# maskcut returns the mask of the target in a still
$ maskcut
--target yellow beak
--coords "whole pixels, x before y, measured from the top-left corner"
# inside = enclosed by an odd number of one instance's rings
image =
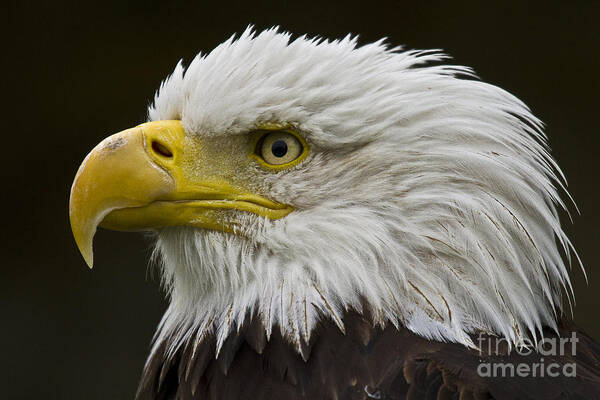
[[[185,132],[179,120],[150,122],[121,132],[109,137],[96,146],[83,162],[78,171],[71,190],[69,211],[72,230],[78,247],[90,269],[93,264],[93,238],[98,226],[115,230],[133,231],[154,230],[165,227],[185,225],[231,232],[236,230],[236,220],[226,215],[225,210],[238,210],[252,213],[271,219],[282,218],[294,209],[237,188],[210,172],[215,170],[214,166],[207,168],[206,173],[188,173],[191,167],[188,162],[184,162]],[[202,146],[198,146],[196,151],[202,151]],[[207,159],[199,154],[197,159]],[[201,176],[200,180],[190,176]]]

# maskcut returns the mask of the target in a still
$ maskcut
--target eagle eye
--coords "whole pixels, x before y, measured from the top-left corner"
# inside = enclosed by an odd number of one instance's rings
[[[295,135],[286,131],[271,131],[262,136],[257,144],[256,155],[268,166],[276,167],[281,166],[286,166],[291,163],[300,158],[305,152],[304,146],[301,140]]]

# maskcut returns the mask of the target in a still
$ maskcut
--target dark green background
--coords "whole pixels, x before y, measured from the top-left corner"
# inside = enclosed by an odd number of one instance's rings
[[[3,210],[1,235],[2,261],[0,284],[1,342],[0,370],[2,399],[113,399],[132,398],[156,326],[165,307],[157,280],[148,270],[149,243],[142,235],[100,231],[95,241],[96,267],[92,272],[84,264],[71,237],[67,212],[69,188],[78,166],[88,151],[107,135],[142,122],[155,90],[181,57],[188,62],[199,51],[206,52],[251,22],[261,29],[277,24],[294,33],[339,38],[349,32],[359,34],[362,44],[386,36],[393,45],[404,44],[409,48],[443,48],[459,63],[472,66],[483,79],[507,89],[525,101],[546,124],[554,154],[569,180],[569,188],[582,212],[575,216],[573,225],[565,218],[566,228],[586,266],[590,282],[587,287],[577,266],[571,273],[577,295],[576,322],[596,338],[600,338],[598,257],[600,217],[598,209],[598,123],[600,8],[598,2],[578,2],[496,5],[474,2],[362,2],[358,4],[289,2],[258,3],[254,1],[194,3],[125,2],[79,5],[54,2],[42,3],[20,2],[3,5],[2,94],[7,105],[2,108],[3,139],[0,146]]]

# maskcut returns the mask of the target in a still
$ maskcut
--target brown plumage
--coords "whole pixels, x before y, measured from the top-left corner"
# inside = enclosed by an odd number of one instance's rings
[[[366,399],[600,399],[600,346],[585,334],[577,332],[576,356],[572,356],[568,346],[564,356],[543,356],[535,352],[527,356],[518,355],[514,348],[509,356],[505,341],[498,354],[487,354],[488,341],[495,343],[495,337],[485,335],[485,341],[480,342],[483,353],[459,344],[430,341],[414,334],[405,328],[372,326],[365,317],[350,311],[344,318],[345,334],[330,320],[324,318],[301,355],[275,330],[268,341],[265,336],[264,329],[255,319],[245,324],[239,332],[231,334],[215,358],[215,336],[208,336],[200,343],[187,343],[178,350],[171,359],[165,360],[164,351],[168,343],[161,343],[145,368],[138,392],[137,399]],[[545,363],[559,364],[576,363],[576,377],[480,377],[476,370],[481,363],[498,363],[527,364],[540,363],[541,356]],[[570,337],[574,327],[564,324],[559,333],[561,337]],[[552,338],[557,336],[547,331],[544,337]]]

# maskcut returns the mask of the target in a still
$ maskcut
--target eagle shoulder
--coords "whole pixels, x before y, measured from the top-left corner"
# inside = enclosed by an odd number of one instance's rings
[[[309,343],[304,345],[301,352],[275,329],[268,340],[257,318],[250,320],[227,338],[217,356],[216,351],[216,337],[209,335],[198,341],[188,341],[170,356],[166,356],[169,344],[168,339],[158,345],[145,367],[137,394],[137,399],[365,399],[474,399],[600,399],[600,348],[590,337],[577,331],[577,353],[558,356],[545,356],[545,367],[555,362],[560,368],[569,363],[576,363],[576,376],[493,376],[480,366],[514,365],[532,365],[540,362],[540,353],[523,355],[501,342],[501,346],[492,346],[500,339],[487,335],[479,335],[480,350],[467,348],[461,344],[431,341],[417,335],[404,328],[372,326],[367,317],[349,311],[344,318],[345,334],[330,320],[322,320]],[[560,337],[569,337],[574,326],[563,326]],[[545,332],[545,338],[559,337]]]

